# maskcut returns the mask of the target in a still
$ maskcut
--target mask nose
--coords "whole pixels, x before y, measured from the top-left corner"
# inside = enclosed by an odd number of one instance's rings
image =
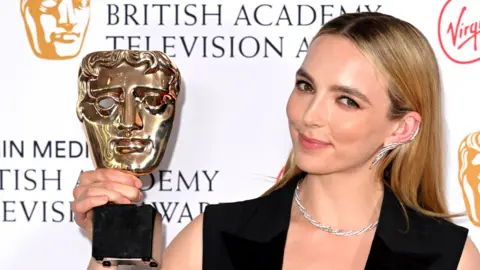
[[[76,23],[75,20],[75,13],[72,1],[68,0],[64,1],[61,1],[58,6],[58,26],[63,28],[68,32],[72,31]]]
[[[120,114],[118,128],[121,131],[129,132],[143,129],[143,121],[136,105],[135,99],[134,99],[133,95],[126,98],[123,108]]]

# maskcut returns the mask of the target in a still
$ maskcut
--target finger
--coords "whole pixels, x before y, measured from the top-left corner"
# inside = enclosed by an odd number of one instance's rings
[[[74,199],[76,199],[81,196],[82,193],[91,186],[104,187],[111,190],[117,190],[124,193],[126,197],[132,200],[137,200],[141,198],[139,189],[130,185],[116,182],[115,182],[108,179],[104,180],[92,181],[88,180],[84,182],[89,184],[82,184],[75,187],[72,192]],[[86,175],[86,178],[91,176]]]
[[[130,199],[124,196],[119,192],[112,190],[106,189],[102,187],[88,187],[82,194],[79,198],[78,201],[82,201],[89,198],[90,197],[103,196],[107,196],[108,198],[108,202],[110,202],[118,204],[123,204],[132,203]]]
[[[142,186],[142,182],[137,177],[133,175],[119,170],[113,169],[98,169],[99,173],[104,175],[106,181],[110,180],[111,181],[127,185],[130,185],[139,188]]]
[[[87,192],[87,196],[94,196],[101,195],[97,189],[91,189],[94,188],[100,188],[106,191],[105,195],[109,195],[109,200],[116,203],[119,194],[131,201],[136,201],[141,200],[143,196],[141,192],[138,188],[123,184],[110,181],[105,181],[103,182],[96,182],[88,186],[77,186],[73,191],[73,195],[75,199],[80,198],[83,194]],[[109,191],[113,191],[117,193],[107,192]]]
[[[82,200],[77,200],[71,203],[71,210],[73,211],[75,215],[74,219],[79,226],[84,227],[84,223],[87,218],[87,212],[94,207],[103,205],[107,203],[108,201],[108,196],[104,195],[100,195],[98,196],[94,196],[86,198]]]
[[[80,185],[88,185],[94,182],[100,182],[109,180],[120,183],[133,186],[140,188],[142,185],[141,181],[135,176],[118,170],[112,169],[101,168],[96,170],[83,172],[80,176]]]
[[[110,190],[115,191],[119,193],[130,200],[131,201],[137,201],[141,199],[142,195],[141,191],[137,188],[132,186],[119,183],[110,181],[104,181],[106,182],[101,182],[92,184],[92,187],[98,187],[103,188],[107,190]]]

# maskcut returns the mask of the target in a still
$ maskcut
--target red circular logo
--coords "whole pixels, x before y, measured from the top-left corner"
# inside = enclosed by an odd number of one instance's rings
[[[471,64],[480,61],[480,51],[478,47],[478,37],[480,33],[480,6],[478,0],[448,0],[444,5],[440,13],[438,21],[438,37],[440,45],[445,55],[452,61],[459,64]]]

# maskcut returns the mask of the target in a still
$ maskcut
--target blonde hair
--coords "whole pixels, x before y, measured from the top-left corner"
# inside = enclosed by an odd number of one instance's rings
[[[428,216],[449,219],[457,215],[448,214],[444,189],[444,178],[442,170],[444,166],[444,146],[442,102],[442,91],[439,68],[434,52],[427,40],[422,33],[409,23],[385,14],[365,12],[343,15],[331,20],[323,26],[313,39],[326,34],[343,36],[352,42],[369,58],[382,74],[386,75],[388,82],[388,94],[391,104],[387,117],[392,120],[399,119],[409,112],[414,111],[418,112],[422,118],[420,129],[416,137],[412,142],[403,145],[390,152],[386,157],[376,164],[379,175],[392,190],[404,208],[406,206]],[[293,150],[289,156],[284,168],[284,173],[277,183],[267,191],[264,196],[282,187],[292,179],[303,173],[294,163]]]

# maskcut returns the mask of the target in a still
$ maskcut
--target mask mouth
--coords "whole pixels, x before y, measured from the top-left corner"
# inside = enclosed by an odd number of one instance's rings
[[[80,33],[76,32],[56,32],[51,34],[51,40],[54,42],[68,43],[72,43],[74,42],[80,37]]]
[[[131,138],[117,138],[110,141],[110,147],[116,154],[123,155],[138,153],[148,153],[152,150],[153,143],[150,139]]]

